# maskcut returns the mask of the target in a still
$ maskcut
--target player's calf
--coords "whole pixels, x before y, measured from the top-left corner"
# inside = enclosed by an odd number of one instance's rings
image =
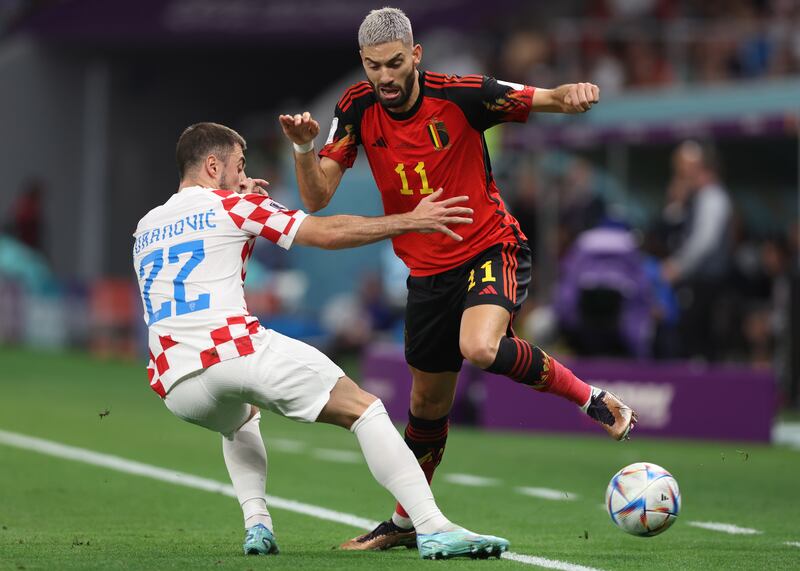
[[[490,372],[507,376],[511,379],[543,392],[548,392],[562,397],[574,403],[605,429],[610,436],[616,440],[626,439],[638,419],[633,410],[612,394],[587,384],[581,380],[570,370],[537,347],[533,346],[525,340],[514,337],[503,337],[500,341],[495,360],[486,370]]]

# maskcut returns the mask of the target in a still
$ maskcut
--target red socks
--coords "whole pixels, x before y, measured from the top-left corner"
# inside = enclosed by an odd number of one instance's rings
[[[584,406],[588,401],[591,395],[591,387],[579,379],[568,369],[537,347],[533,346],[526,341],[515,337],[502,337],[494,363],[485,370],[506,376],[517,382],[528,385],[537,390],[554,394],[563,397],[580,406]]]

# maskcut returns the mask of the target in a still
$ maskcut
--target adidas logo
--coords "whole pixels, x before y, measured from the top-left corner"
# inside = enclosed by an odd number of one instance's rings
[[[493,286],[489,285],[484,288],[478,295],[485,295],[487,294],[498,295],[497,292]]]
[[[382,136],[381,136],[374,142],[373,142],[371,146],[374,147],[384,148],[388,148],[387,144]]]

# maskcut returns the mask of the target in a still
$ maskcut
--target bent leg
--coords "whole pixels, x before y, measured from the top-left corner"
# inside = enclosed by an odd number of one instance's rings
[[[548,392],[567,399],[585,409],[588,405],[592,394],[592,387],[579,379],[568,369],[537,347],[520,338],[506,335],[510,324],[510,314],[505,308],[495,305],[476,305],[465,310],[462,318],[461,329],[461,349],[466,358],[479,367],[489,372],[506,376],[517,382],[524,384],[543,392]]]
[[[330,392],[329,400],[323,408],[316,420],[318,422],[336,425],[348,429],[360,418],[371,404],[376,401],[376,397],[360,388],[354,381],[347,376],[343,376],[336,383]]]

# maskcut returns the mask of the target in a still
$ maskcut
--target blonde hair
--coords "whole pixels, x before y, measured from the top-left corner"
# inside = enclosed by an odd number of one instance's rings
[[[372,10],[364,19],[359,28],[358,34],[359,48],[397,41],[401,41],[408,46],[413,45],[413,34],[410,20],[401,9],[385,7],[380,9]]]

